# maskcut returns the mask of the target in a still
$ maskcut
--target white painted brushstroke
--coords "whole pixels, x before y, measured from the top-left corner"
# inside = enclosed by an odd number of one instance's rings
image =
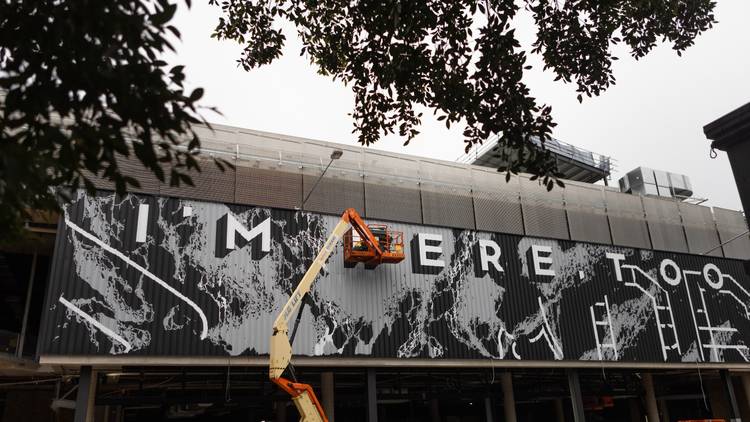
[[[62,296],[59,297],[59,302],[78,315],[93,325],[105,334],[120,343],[125,347],[124,353],[128,353],[132,348],[131,344],[126,340],[115,332],[98,321],[70,302]]]
[[[136,243],[142,243],[146,242],[148,224],[149,204],[139,204],[139,205],[136,234]]]
[[[148,278],[160,285],[192,307],[200,316],[202,323],[202,331],[200,337],[202,339],[207,338],[208,325],[206,316],[200,307],[194,302],[185,296],[168,284],[140,265],[130,259],[119,251],[111,247],[96,237],[82,229],[66,218],[65,221],[66,225],[76,232],[100,246],[106,251],[118,257],[131,266],[139,271]]]

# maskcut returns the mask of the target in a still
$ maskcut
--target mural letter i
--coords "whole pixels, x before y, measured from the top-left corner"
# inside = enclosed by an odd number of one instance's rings
[[[143,243],[146,241],[147,233],[148,222],[149,206],[148,204],[139,204],[138,216],[136,234],[136,243]]]

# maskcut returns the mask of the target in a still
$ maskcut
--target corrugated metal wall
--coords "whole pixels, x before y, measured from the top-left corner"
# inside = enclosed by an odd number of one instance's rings
[[[391,229],[404,231],[407,256],[403,263],[370,269],[343,267],[341,247],[337,247],[312,291],[313,307],[304,313],[294,350],[302,355],[363,356],[398,358],[545,360],[600,360],[630,362],[743,362],[750,358],[750,319],[747,314],[749,280],[739,260],[451,228],[395,223]],[[118,198],[105,191],[95,198],[81,194],[65,211],[70,223],[62,225],[58,233],[39,345],[41,354],[200,356],[267,354],[271,323],[337,220],[334,215],[141,195]],[[266,251],[261,238],[247,239],[228,228],[230,219],[248,230],[269,224],[270,240]]]
[[[157,181],[131,159],[122,162],[143,185],[135,192],[291,209],[298,209],[327,164],[332,150],[341,149],[344,153],[341,159],[335,161],[310,196],[304,208],[316,212],[338,214],[347,207],[353,207],[369,218],[460,228],[470,228],[561,239],[569,239],[665,251],[701,253],[731,239],[748,228],[742,212],[704,207],[680,203],[667,199],[632,196],[606,187],[569,182],[565,189],[557,187],[550,192],[525,176],[513,176],[508,184],[504,175],[489,169],[306,139],[215,125],[215,133],[200,127],[204,151],[236,164],[236,169],[221,173],[209,162],[202,163],[203,173],[195,176],[196,187],[173,188]],[[734,258],[750,258],[750,238],[744,235],[712,253]],[[111,183],[98,181],[97,186],[103,189],[113,189]]]

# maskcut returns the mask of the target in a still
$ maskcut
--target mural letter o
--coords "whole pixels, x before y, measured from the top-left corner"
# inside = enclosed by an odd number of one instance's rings
[[[660,269],[660,273],[663,279],[669,284],[673,286],[676,286],[680,284],[682,275],[679,267],[673,260],[669,259],[665,259],[661,261]],[[674,276],[669,276],[667,273],[667,267],[672,267],[674,271]]]
[[[722,273],[716,265],[712,263],[709,263],[704,266],[703,271],[703,275],[706,282],[714,289],[719,290],[723,285],[723,280]],[[713,270],[716,274],[716,282],[712,281],[708,274]]]

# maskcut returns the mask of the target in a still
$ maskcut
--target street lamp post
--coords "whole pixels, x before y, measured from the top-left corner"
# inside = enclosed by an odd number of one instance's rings
[[[343,151],[336,149],[331,153],[329,162],[311,189],[307,194],[303,200],[301,205],[298,209],[304,209],[305,204],[329,168],[333,162],[333,161],[338,159],[343,155]]]

